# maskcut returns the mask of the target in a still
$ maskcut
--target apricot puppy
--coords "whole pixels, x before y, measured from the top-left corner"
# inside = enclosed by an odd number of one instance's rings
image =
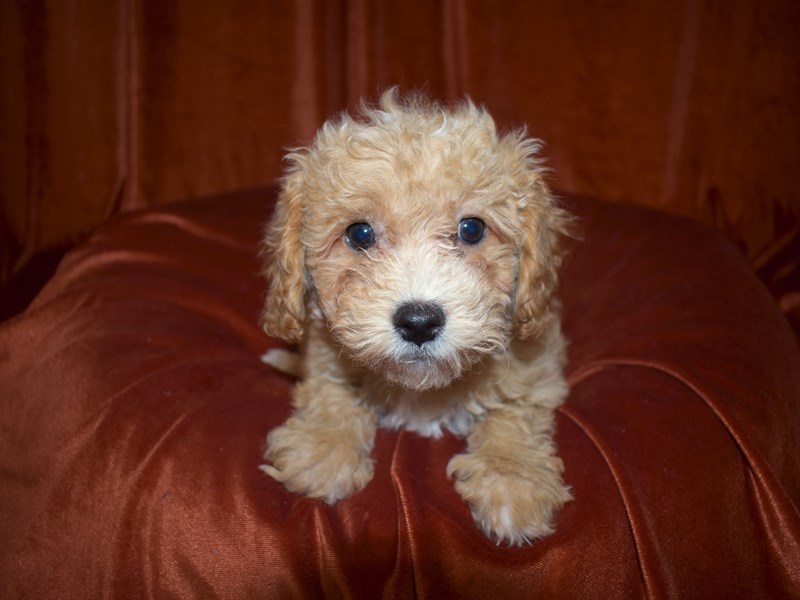
[[[324,125],[309,148],[292,151],[278,204],[265,238],[270,286],[263,315],[265,332],[301,346],[301,381],[293,391],[294,416],[268,435],[263,470],[290,490],[333,503],[363,488],[373,476],[372,450],[377,427],[403,428],[437,438],[446,429],[467,439],[466,451],[452,458],[446,470],[483,532],[498,542],[520,545],[553,532],[554,513],[570,498],[553,441],[554,411],[568,394],[564,376],[565,349],[554,292],[561,258],[560,241],[570,221],[545,186],[537,153],[540,144],[519,131],[500,136],[488,112],[468,101],[450,110],[421,96],[400,97],[394,88],[383,95],[377,107],[363,106],[357,118],[344,115]]]

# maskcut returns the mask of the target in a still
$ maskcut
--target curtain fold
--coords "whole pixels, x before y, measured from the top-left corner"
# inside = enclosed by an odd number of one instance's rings
[[[75,241],[113,213],[209,194],[261,185],[279,177],[284,148],[307,142],[325,118],[395,84],[453,101],[467,94],[488,107],[503,128],[527,124],[531,134],[545,139],[552,184],[562,191],[651,206],[710,223],[739,244],[773,289],[785,295],[800,289],[800,267],[790,263],[800,221],[800,51],[800,4],[789,0],[644,4],[633,2],[482,2],[466,0],[383,2],[364,0],[197,3],[162,3],[155,0],[69,3],[18,0],[0,5],[0,132],[0,281],[6,280],[43,249]]]

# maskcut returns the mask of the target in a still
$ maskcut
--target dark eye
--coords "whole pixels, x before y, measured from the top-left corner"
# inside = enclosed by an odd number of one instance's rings
[[[474,217],[461,219],[458,226],[458,237],[464,244],[475,245],[482,241],[485,235],[486,228],[484,223],[481,219]]]
[[[375,235],[373,229],[368,223],[362,222],[357,222],[348,226],[345,233],[345,241],[350,247],[356,250],[365,250],[375,244]]]

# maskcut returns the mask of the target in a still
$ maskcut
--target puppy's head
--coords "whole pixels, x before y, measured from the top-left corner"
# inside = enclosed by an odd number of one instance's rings
[[[419,391],[448,385],[485,356],[503,350],[513,336],[526,338],[537,335],[552,317],[551,302],[560,262],[558,239],[568,222],[544,184],[536,155],[539,145],[522,131],[499,135],[489,114],[469,101],[451,110],[418,96],[402,99],[392,90],[384,94],[377,108],[363,107],[357,120],[346,115],[325,124],[310,147],[288,154],[290,164],[276,210],[265,239],[270,287],[262,321],[267,333],[294,342],[301,340],[307,318],[324,319],[337,343],[354,362],[381,374],[392,383]]]

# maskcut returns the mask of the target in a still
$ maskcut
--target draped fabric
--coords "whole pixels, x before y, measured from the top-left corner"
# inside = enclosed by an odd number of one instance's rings
[[[503,127],[527,125],[531,133],[546,140],[552,185],[560,191],[649,206],[689,216],[718,228],[741,247],[788,314],[800,306],[800,196],[800,4],[792,0],[705,2],[498,1],[462,0],[387,2],[360,0],[317,1],[303,0],[206,2],[17,0],[0,4],[0,281],[5,281],[45,249],[72,244],[110,216],[130,209],[270,183],[279,175],[283,147],[306,142],[325,118],[395,83],[405,89],[421,88],[448,102],[468,95],[487,106]]]
[[[575,598],[800,598],[800,356],[784,319],[734,247],[710,230],[690,221],[641,208],[571,198],[579,229],[565,263],[561,288],[565,332],[569,340],[569,400],[558,410],[556,439],[574,497],[557,515],[554,535],[521,548],[500,547],[483,536],[444,472],[448,461],[465,443],[449,434],[438,441],[407,432],[379,431],[374,451],[375,477],[364,490],[333,506],[291,493],[258,470],[267,432],[288,418],[292,380],[258,361],[261,353],[278,342],[265,337],[256,322],[265,291],[256,257],[261,225],[275,198],[271,188],[131,214],[104,228],[67,257],[27,312],[0,325],[0,597],[5,598]]]

